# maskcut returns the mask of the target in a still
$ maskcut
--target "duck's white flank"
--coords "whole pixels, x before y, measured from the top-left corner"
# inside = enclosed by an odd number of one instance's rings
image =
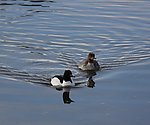
[[[54,86],[62,86],[62,84],[58,78],[56,77],[55,77],[51,79],[51,84]]]

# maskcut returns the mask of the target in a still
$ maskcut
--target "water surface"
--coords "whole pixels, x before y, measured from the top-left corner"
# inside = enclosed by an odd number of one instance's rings
[[[2,0],[0,3],[0,48],[1,51],[0,56],[1,58],[0,63],[1,67],[11,67],[20,71],[25,71],[29,73],[44,75],[47,74],[52,75],[56,73],[63,72],[64,69],[68,68],[75,69],[75,65],[79,63],[82,59],[86,57],[88,52],[92,51],[96,53],[97,58],[103,67],[117,67],[120,65],[125,65],[129,63],[133,63],[150,57],[149,28],[150,30],[149,21],[150,16],[149,11],[149,1],[145,0],[144,1],[136,0],[129,1],[127,0],[120,1],[120,0],[80,0],[70,2],[65,0],[58,1],[42,0],[44,1],[21,0]]]
[[[62,0],[0,0],[0,7],[0,86],[1,90],[0,95],[0,108],[3,109],[0,114],[2,123],[4,125],[10,124],[7,118],[9,118],[12,124],[44,124],[46,125],[51,123],[56,124],[89,124],[93,124],[138,125],[148,125],[149,121],[148,117],[149,115],[149,78],[150,40],[150,7],[150,0],[78,0],[74,1]],[[59,91],[47,86],[51,77],[56,74],[63,74],[65,69],[70,69],[76,77],[73,79],[77,83],[82,83],[85,85],[87,81],[86,74],[78,69],[77,66],[82,59],[86,58],[87,54],[91,51],[95,53],[96,57],[102,68],[93,78],[96,84],[94,89],[84,86],[80,88],[75,88],[71,89],[70,98],[76,101],[69,106],[63,105],[63,101],[62,97],[63,91]],[[61,116],[60,120],[56,120],[56,116]],[[38,86],[37,83],[45,86]],[[36,83],[32,85],[26,83]],[[39,96],[39,92],[44,94]]]

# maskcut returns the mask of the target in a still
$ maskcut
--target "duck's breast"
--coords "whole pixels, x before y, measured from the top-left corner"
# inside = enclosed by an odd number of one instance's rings
[[[89,63],[85,65],[85,64],[78,65],[80,66],[78,67],[82,70],[93,70],[95,68],[93,63]]]
[[[74,86],[74,84],[69,81],[63,81],[62,85],[63,87],[67,87]]]

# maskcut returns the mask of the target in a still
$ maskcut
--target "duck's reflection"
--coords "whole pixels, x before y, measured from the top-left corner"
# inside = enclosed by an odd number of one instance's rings
[[[63,91],[63,96],[62,94],[64,104],[69,104],[73,102],[75,102],[70,98],[70,94],[71,88],[69,87],[65,87],[61,88],[63,87],[58,88],[60,87],[56,88],[56,90],[61,91]]]
[[[64,104],[72,104],[70,103],[75,102],[70,98],[70,94],[71,88],[69,87],[64,87],[66,88],[62,88],[63,92],[63,97],[62,95]],[[95,83],[92,76],[91,75],[88,79],[88,80],[86,84],[87,87],[91,88],[95,87]]]
[[[72,88],[67,87],[69,88],[63,88],[63,100],[64,104],[69,104],[73,102],[74,102],[70,97],[70,89]]]
[[[87,83],[87,87],[91,88],[95,87],[95,83],[93,79],[93,75],[94,77],[96,75],[96,71],[85,71],[83,72],[86,78],[88,78],[86,85]]]
[[[87,82],[87,87],[91,88],[95,87],[95,83],[92,77],[89,77],[88,81]]]

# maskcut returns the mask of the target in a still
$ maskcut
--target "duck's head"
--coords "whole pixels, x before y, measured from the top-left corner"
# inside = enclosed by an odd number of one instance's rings
[[[89,62],[93,62],[96,58],[95,59],[95,54],[91,52],[88,54],[88,58]]]
[[[63,77],[65,81],[71,81],[72,83],[71,77],[75,77],[71,74],[73,73],[69,70],[65,70]]]
[[[69,77],[75,77],[71,74],[73,73],[69,70],[65,70],[64,75],[64,76]]]

